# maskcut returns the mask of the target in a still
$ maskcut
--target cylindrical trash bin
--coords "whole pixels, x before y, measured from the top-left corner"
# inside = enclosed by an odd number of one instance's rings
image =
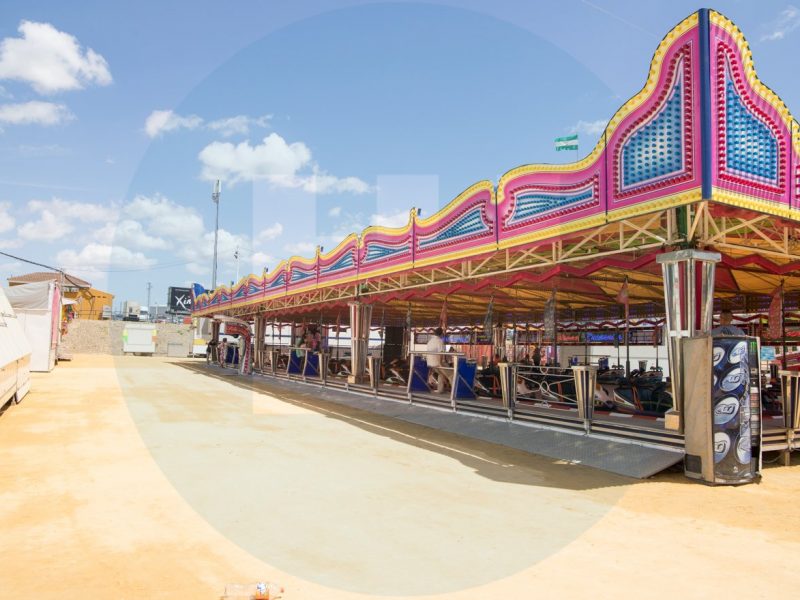
[[[647,371],[647,365],[648,361],[646,360],[639,360],[638,363],[638,367],[640,372],[643,373]]]
[[[351,374],[348,378],[349,383],[363,383],[366,378],[365,372],[372,312],[372,305],[355,301],[349,303],[350,311],[351,345]]]
[[[505,362],[499,364],[501,389],[503,405],[506,409],[510,418],[512,419],[516,401],[516,387],[518,364]]]
[[[318,353],[319,357],[319,377],[323,385],[327,384],[330,355],[328,351],[323,351]]]
[[[781,387],[782,397],[784,426],[787,430],[791,430],[793,435],[794,430],[800,428],[800,372],[796,371],[782,371],[779,372],[781,379]]]
[[[572,366],[574,376],[578,411],[578,416],[583,420],[585,429],[587,433],[590,431],[593,417],[594,403],[594,398],[597,376],[597,367],[593,365]]]
[[[374,390],[378,389],[380,380],[381,358],[376,356],[367,356],[367,366],[369,373],[369,379],[370,387]]]

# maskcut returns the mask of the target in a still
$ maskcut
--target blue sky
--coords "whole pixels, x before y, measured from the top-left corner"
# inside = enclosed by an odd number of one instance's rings
[[[479,1],[412,3],[345,2],[341,1],[272,2],[74,3],[5,0],[0,12],[0,251],[65,268],[124,299],[144,301],[147,281],[153,284],[153,302],[164,302],[167,286],[210,281],[214,210],[210,197],[212,178],[223,179],[219,281],[229,283],[236,275],[235,249],[239,248],[241,276],[294,254],[312,256],[316,243],[330,250],[344,235],[373,223],[400,224],[414,205],[428,215],[478,179],[496,179],[506,170],[528,162],[564,162],[574,155],[553,150],[553,137],[577,131],[587,152],[613,111],[643,84],[651,56],[664,33],[700,5],[687,2],[570,1],[566,2]],[[728,1],[714,5],[740,26],[751,44],[758,73],[797,113],[800,109],[800,83],[794,73],[800,45],[800,10],[785,2]],[[1,278],[29,270],[25,264],[0,256]]]

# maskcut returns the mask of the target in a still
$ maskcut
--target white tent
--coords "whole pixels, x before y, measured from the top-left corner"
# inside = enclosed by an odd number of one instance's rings
[[[31,349],[20,323],[2,288],[0,288],[0,404],[4,404],[13,397],[19,403],[30,389],[30,371]]]
[[[32,349],[31,371],[48,372],[55,367],[60,329],[61,299],[60,289],[56,281],[44,281],[13,286],[6,290],[6,295],[18,318]]]

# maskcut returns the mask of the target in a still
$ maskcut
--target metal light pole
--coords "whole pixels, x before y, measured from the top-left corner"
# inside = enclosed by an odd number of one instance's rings
[[[147,309],[148,319],[149,321],[151,317],[150,312],[150,308],[151,294],[152,284],[151,282],[147,282]]]
[[[236,263],[236,281],[238,284],[238,282],[240,278],[239,259],[240,257],[239,248],[237,245],[235,252],[234,251],[234,256]]]
[[[217,268],[218,246],[219,213],[219,205],[221,188],[221,184],[220,180],[216,180],[212,192],[212,200],[216,205],[216,215],[214,239],[213,267],[212,270],[212,290],[216,289],[217,285]]]

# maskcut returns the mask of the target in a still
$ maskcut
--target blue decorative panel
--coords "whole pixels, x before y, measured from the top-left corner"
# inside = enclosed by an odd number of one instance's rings
[[[683,129],[682,84],[679,78],[668,98],[654,118],[633,134],[626,142],[622,152],[622,189],[675,175],[683,172],[683,144],[682,135]]]
[[[506,225],[515,225],[549,213],[578,205],[594,197],[594,186],[585,189],[566,193],[527,192],[519,194],[516,198],[513,212]]]
[[[281,273],[269,286],[269,288],[273,288],[280,287],[284,286],[286,282],[285,277],[285,272],[281,272]]]
[[[293,269],[291,275],[290,283],[292,283],[314,277],[315,274],[301,271]]]
[[[776,182],[778,178],[778,143],[770,129],[747,109],[735,88],[733,81],[729,77],[726,82],[725,109],[725,139],[727,168],[741,174]]]
[[[241,298],[245,297],[246,293],[245,294],[246,286],[242,286],[241,288],[237,290],[233,297],[235,299]]]
[[[253,294],[257,293],[262,290],[262,287],[252,282],[250,282],[247,287],[247,290],[248,294]]]
[[[420,238],[419,247],[424,248],[456,241],[460,238],[482,233],[489,232],[490,228],[484,220],[482,214],[481,207],[475,207],[438,232],[432,235]]]
[[[410,247],[406,244],[402,246],[390,246],[381,244],[374,242],[369,242],[367,245],[367,249],[365,255],[365,262],[369,262],[392,256],[410,251]]]
[[[321,274],[324,275],[354,266],[353,253],[349,251],[343,255],[336,261],[330,265],[321,269]]]

